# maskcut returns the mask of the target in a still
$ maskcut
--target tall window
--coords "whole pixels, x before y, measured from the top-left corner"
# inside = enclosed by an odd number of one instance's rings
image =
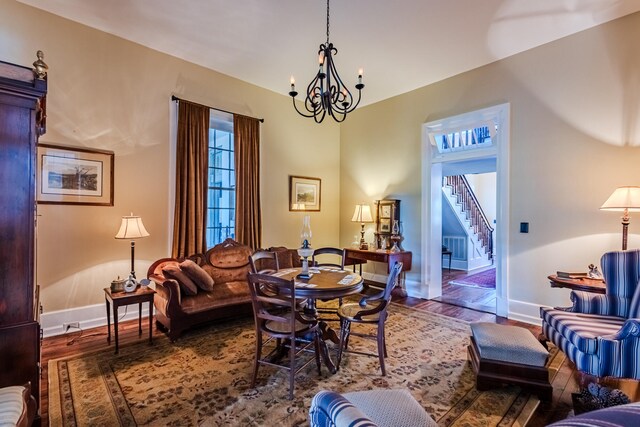
[[[211,109],[210,114],[209,141],[208,172],[207,223],[206,237],[207,246],[211,247],[223,241],[228,237],[235,238],[235,208],[236,192],[234,162],[234,148],[233,115]]]

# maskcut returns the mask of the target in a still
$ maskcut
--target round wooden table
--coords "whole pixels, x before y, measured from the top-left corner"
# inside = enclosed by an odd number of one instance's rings
[[[307,298],[307,303],[304,312],[318,318],[316,299],[327,300],[339,298],[359,293],[363,288],[363,278],[354,272],[328,267],[309,268],[312,275],[309,279],[302,279],[295,277],[301,273],[301,268],[284,269],[273,274],[287,280],[295,279],[295,293],[297,298]],[[339,342],[338,335],[321,319],[319,322],[322,335],[320,353],[322,360],[332,374],[336,372],[337,368],[331,359],[325,339],[335,342]]]
[[[310,268],[313,277],[306,279],[302,279],[295,277],[301,273],[301,268],[293,268],[278,271],[275,275],[287,280],[295,278],[296,296],[311,299],[333,299],[355,294],[361,291],[363,287],[363,280],[361,276],[353,272],[331,268],[319,267],[321,268]],[[341,283],[344,279],[346,283]]]

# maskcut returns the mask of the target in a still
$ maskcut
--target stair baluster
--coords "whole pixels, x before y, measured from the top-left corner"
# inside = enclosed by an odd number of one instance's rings
[[[449,176],[445,177],[445,185],[450,186],[458,204],[462,205],[462,209],[470,223],[473,230],[478,237],[490,259],[493,260],[493,229],[472,190],[466,178],[461,174],[456,176]]]

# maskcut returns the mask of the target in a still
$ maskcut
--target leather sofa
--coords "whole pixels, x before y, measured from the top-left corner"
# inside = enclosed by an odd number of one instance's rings
[[[164,258],[155,261],[148,269],[147,276],[155,285],[154,305],[157,326],[166,331],[171,341],[175,341],[183,331],[197,325],[220,319],[252,314],[251,299],[247,279],[247,275],[250,269],[249,257],[252,253],[252,249],[229,238],[202,254],[195,254],[184,259]],[[187,293],[181,276],[167,276],[171,271],[183,269],[185,260],[193,261],[213,279],[213,285],[208,289],[197,288],[196,292]],[[273,247],[268,250],[276,252],[280,268],[300,267],[301,263],[296,250],[283,247]]]
[[[147,277],[155,283],[154,305],[156,310],[156,325],[166,330],[171,341],[175,341],[183,331],[193,326],[217,319],[252,313],[247,277],[249,270],[249,257],[252,252],[251,248],[240,244],[231,239],[227,239],[202,254],[196,254],[187,258],[201,267],[214,280],[210,291],[199,289],[194,296],[184,292],[178,279],[166,277],[168,269],[178,267],[183,259],[165,258],[155,261],[148,269]]]

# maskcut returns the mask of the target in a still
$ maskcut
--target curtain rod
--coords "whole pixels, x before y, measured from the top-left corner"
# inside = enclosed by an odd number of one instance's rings
[[[263,118],[257,118],[250,116],[245,115],[236,113],[229,111],[217,108],[202,104],[197,103],[187,100],[178,97],[174,95],[172,95],[171,100],[174,101],[183,101],[191,103],[197,105],[212,109],[222,112],[230,114],[237,115],[250,118],[255,119],[261,122],[261,123],[265,123]]]

